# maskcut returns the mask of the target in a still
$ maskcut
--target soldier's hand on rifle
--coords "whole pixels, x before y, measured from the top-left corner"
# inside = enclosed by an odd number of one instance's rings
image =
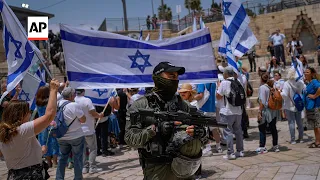
[[[186,131],[188,135],[193,136],[191,137],[199,138],[197,137],[201,138],[205,136],[205,132],[206,133],[204,128],[199,126],[197,126],[191,125],[193,126],[188,126]]]
[[[163,135],[168,135],[173,133],[174,127],[182,124],[181,122],[175,121],[174,122],[172,121],[168,122],[162,122],[160,126],[160,130]]]

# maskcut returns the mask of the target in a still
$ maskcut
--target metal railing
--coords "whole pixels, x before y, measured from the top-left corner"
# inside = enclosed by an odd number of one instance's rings
[[[275,12],[281,11],[285,9],[298,7],[306,5],[306,1],[310,5],[320,3],[320,0],[306,0],[308,1],[302,0],[251,0],[243,3],[243,4],[247,11],[248,15],[253,16]],[[187,15],[182,17],[177,16],[173,16],[171,21],[167,21],[163,22],[164,29],[170,29],[175,32],[180,31],[192,25],[195,16],[198,22],[201,15],[205,23],[214,22],[223,20],[223,16],[221,12],[221,9],[217,8],[213,9],[209,8],[207,9],[203,9],[202,12],[195,13],[191,13]],[[147,17],[138,17],[134,18],[128,18],[129,29],[127,30],[131,31],[148,30],[146,21]],[[107,18],[106,21],[107,27],[107,31],[124,31],[124,18]],[[160,21],[158,20],[157,24],[157,28],[159,28]],[[154,29],[153,28],[151,23],[150,30]]]

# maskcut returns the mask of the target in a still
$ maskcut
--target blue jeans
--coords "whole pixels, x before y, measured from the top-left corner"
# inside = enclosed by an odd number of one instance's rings
[[[74,163],[74,179],[77,180],[81,180],[83,179],[82,175],[83,161],[83,154],[85,139],[84,137],[80,137],[80,138],[72,140],[58,140],[58,141],[60,148],[61,155],[59,160],[57,169],[56,174],[56,180],[64,180],[65,173],[65,169],[67,165],[68,158],[71,152],[73,153]]]
[[[295,112],[287,110],[285,110],[285,113],[288,121],[290,134],[291,136],[291,140],[292,142],[295,141],[295,123],[297,124],[298,128],[299,136],[299,140],[302,140],[303,138],[303,127],[301,115],[301,112]]]

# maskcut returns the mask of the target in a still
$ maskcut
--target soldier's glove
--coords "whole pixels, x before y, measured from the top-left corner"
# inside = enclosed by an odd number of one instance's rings
[[[164,135],[168,135],[173,133],[174,127],[174,125],[175,127],[174,122],[170,121],[172,122],[162,122],[159,127],[160,132]]]
[[[194,126],[194,132],[193,137],[196,138],[204,138],[206,135],[206,131],[204,127],[198,126]]]

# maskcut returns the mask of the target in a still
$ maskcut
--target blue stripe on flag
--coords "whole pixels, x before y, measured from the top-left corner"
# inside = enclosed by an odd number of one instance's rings
[[[229,65],[230,65],[236,69],[238,69],[237,63],[231,58],[228,56],[227,55],[227,60]]]
[[[4,6],[3,1],[4,0],[0,0],[0,12],[2,12],[3,8],[3,4]]]
[[[219,46],[218,52],[225,54],[226,54],[226,48],[220,47]]]
[[[68,80],[71,81],[87,82],[98,83],[144,83],[153,82],[152,77],[150,74],[142,75],[115,75],[95,74],[89,73],[73,72],[67,71],[68,76]],[[217,75],[218,71],[216,70],[208,70],[210,71],[192,72],[187,72],[183,75],[181,75],[179,79],[181,80],[192,79],[197,79],[202,78],[200,79],[213,78],[217,78]]]
[[[237,50],[244,54],[247,52],[248,52],[249,49],[243,46],[239,43],[236,48]]]
[[[192,39],[174,44],[165,46],[157,46],[136,41],[131,40],[117,39],[94,37],[85,36],[72,33],[62,30],[60,30],[62,39],[68,41],[80,44],[92,46],[108,47],[117,48],[121,48],[142,49],[157,49],[176,50],[180,50],[191,49],[212,42],[210,34],[203,35],[203,36]]]
[[[32,61],[34,54],[34,52],[32,48],[29,43],[28,41],[25,46],[26,56],[21,65],[17,70],[9,75],[8,76],[7,80],[8,84],[12,82],[12,81],[16,79],[17,75],[18,76],[27,70],[27,69],[30,65]]]
[[[230,42],[232,42],[235,36],[241,25],[247,16],[247,15],[246,11],[242,5],[241,5],[239,9],[234,17],[228,28],[229,38],[230,38]]]
[[[108,98],[104,99],[94,98],[95,97],[84,96],[86,97],[90,99],[91,99],[92,103],[95,104],[104,104],[104,105],[108,102]]]

